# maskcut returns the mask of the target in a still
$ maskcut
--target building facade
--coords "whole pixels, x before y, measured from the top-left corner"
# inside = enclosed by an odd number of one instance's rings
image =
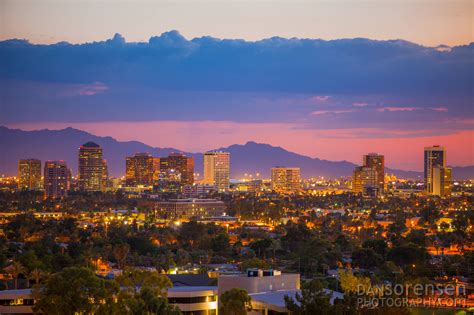
[[[41,188],[41,161],[37,159],[20,159],[18,163],[18,188],[21,189],[37,190]]]
[[[110,187],[109,182],[108,167],[107,160],[103,159],[102,162],[102,186],[104,190]]]
[[[46,198],[53,198],[53,199],[66,197],[69,189],[69,171],[67,167],[66,162],[61,160],[62,161],[46,161],[44,167],[44,193]]]
[[[451,176],[452,178],[452,169],[448,167],[435,166],[432,171],[432,190],[431,194],[443,197],[445,196],[449,196],[451,193],[452,181]]]
[[[214,185],[219,192],[225,192],[229,190],[230,178],[230,153],[226,152],[206,152],[204,155],[204,177],[203,184]]]
[[[157,202],[156,204],[157,216],[167,220],[187,220],[194,217],[198,218],[220,216],[225,213],[226,209],[224,202],[214,199],[198,199],[191,198],[187,199],[172,199],[165,201]]]
[[[446,167],[446,152],[445,148],[438,145],[430,147],[424,147],[424,179],[426,192],[429,194],[433,194],[434,189],[433,180],[433,171],[435,167],[439,167],[444,168]]]
[[[373,168],[377,172],[376,176],[377,178],[376,183],[376,187],[379,193],[383,193],[384,192],[386,188],[385,179],[385,169],[384,156],[376,153],[369,153],[369,154],[363,156],[363,164],[364,166]]]
[[[298,192],[301,188],[301,179],[300,168],[280,167],[275,167],[271,169],[272,190],[282,193],[293,193]]]
[[[294,297],[296,293],[300,293],[300,274],[281,273],[279,270],[272,270],[249,269],[246,273],[233,275],[222,275],[218,276],[218,292],[219,296],[233,288],[240,288],[246,290],[251,298],[252,310],[249,314],[290,314],[286,307],[284,297],[289,296]]]
[[[79,147],[78,160],[78,189],[84,191],[101,191],[105,190],[107,180],[104,181],[104,167],[103,152],[101,146],[93,142],[88,142]]]
[[[355,169],[353,173],[352,182],[352,192],[357,194],[361,193],[365,196],[372,196],[377,194],[378,180],[378,175],[376,170],[372,167],[360,166]]]
[[[167,156],[169,157],[160,158],[160,172],[165,179],[170,176],[174,175],[179,176],[179,180],[182,185],[193,185],[194,181],[194,158],[185,155],[180,153],[173,153]]]
[[[152,186],[154,182],[155,164],[154,158],[148,153],[137,153],[131,157],[126,157],[126,182],[127,186]]]

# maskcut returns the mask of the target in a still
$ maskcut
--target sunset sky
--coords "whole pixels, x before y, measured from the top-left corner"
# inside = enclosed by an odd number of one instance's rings
[[[474,43],[474,5],[472,1],[338,1],[111,1],[0,1],[0,125],[28,130],[45,128],[56,129],[70,126],[103,136],[111,136],[121,140],[137,140],[155,146],[198,152],[252,140],[276,145],[301,154],[332,160],[348,160],[360,164],[362,154],[374,151],[385,154],[387,166],[410,170],[422,170],[422,147],[438,144],[446,146],[448,165],[474,165]]]

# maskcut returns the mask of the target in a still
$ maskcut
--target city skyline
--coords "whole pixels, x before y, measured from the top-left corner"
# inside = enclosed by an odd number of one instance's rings
[[[287,315],[366,314],[471,314],[474,307],[474,188],[474,0],[45,0],[0,0],[0,314],[223,315],[283,314]]]
[[[439,145],[446,148],[449,152],[449,166],[460,167],[473,166],[474,164],[470,155],[466,155],[468,163],[456,163],[456,160],[452,157],[453,152],[462,154],[466,152],[466,148],[457,148],[453,150],[452,144],[446,141],[436,142],[427,142],[419,146],[415,143],[400,143],[401,146],[405,146],[409,145],[415,147],[416,151],[411,154],[408,161],[404,160],[403,162],[410,162],[417,167],[397,167],[397,163],[396,156],[385,152],[394,152],[389,149],[396,151],[399,147],[389,148],[385,148],[382,146],[371,146],[371,148],[381,147],[381,150],[370,149],[365,151],[361,148],[355,147],[351,155],[347,154],[345,156],[354,156],[354,158],[348,159],[335,160],[325,159],[318,155],[314,156],[300,151],[292,151],[290,148],[276,144],[275,147],[280,147],[290,152],[298,154],[302,156],[307,156],[313,158],[320,158],[329,161],[348,161],[357,165],[363,165],[360,157],[370,152],[378,152],[389,157],[388,163],[387,167],[400,170],[407,171],[423,172],[424,161],[423,156],[423,148],[432,145]],[[191,151],[183,150],[175,146],[168,146],[164,145],[153,148],[159,148],[172,149],[175,153],[198,154],[204,154],[205,152],[218,150],[226,146],[214,147],[201,151]],[[243,145],[254,142],[250,140],[242,143],[232,143],[228,146],[237,145]],[[115,139],[118,141],[126,141],[118,143],[124,143],[127,141],[137,141],[134,139]],[[277,163],[287,164],[284,160]],[[108,155],[106,152],[105,154],[106,160]],[[147,143],[142,143],[145,145],[150,145]],[[108,135],[104,135],[104,137],[109,137]],[[24,158],[29,158],[31,157],[25,156]],[[139,153],[140,152],[135,152],[131,154]],[[265,145],[267,143],[259,143]],[[271,168],[277,164],[270,166]],[[36,158],[33,155],[32,158]],[[274,145],[269,143],[267,144]]]

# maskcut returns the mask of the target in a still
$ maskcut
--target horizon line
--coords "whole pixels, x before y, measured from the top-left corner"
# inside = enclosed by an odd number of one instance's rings
[[[86,133],[92,136],[100,138],[110,138],[117,142],[122,143],[133,142],[137,142],[150,147],[154,149],[172,149],[182,153],[193,154],[204,154],[205,152],[209,152],[222,149],[226,149],[223,147],[207,150],[203,152],[190,152],[186,150],[183,150],[172,147],[161,147],[153,146],[138,140],[129,140],[125,141],[119,140],[111,136],[102,136],[96,135],[87,131],[75,128],[71,126],[66,127],[59,129],[50,129],[46,128],[40,129],[27,130],[19,128],[12,128],[7,126],[3,124],[0,124],[0,128],[5,128],[9,130],[15,130],[25,132],[52,131],[62,131],[70,129]],[[358,166],[360,164],[346,160],[333,160],[323,159],[288,150],[282,146],[278,145],[274,145],[269,143],[258,142],[254,140],[247,140],[243,143],[234,143],[227,146],[226,148],[236,145],[244,146],[250,143],[253,143],[263,145],[268,145],[274,148],[279,148],[284,150],[290,153],[296,154],[300,156],[305,157],[312,159],[317,159],[322,161],[335,162],[344,162],[353,164]],[[402,169],[394,167],[385,166],[393,171],[414,172],[422,174],[423,170],[412,170]],[[455,167],[459,168],[468,167],[474,167],[474,165],[448,165],[448,167]],[[374,152],[367,152],[367,154]],[[384,156],[386,154],[380,154]]]
[[[20,38],[16,37],[12,38],[4,38],[0,37],[0,43],[11,41],[24,41],[32,45],[43,45],[45,46],[62,44],[77,45],[82,45],[98,43],[105,43],[108,41],[114,41],[116,38],[122,40],[124,44],[150,44],[150,40],[154,38],[159,38],[166,34],[175,34],[183,38],[188,42],[193,42],[194,40],[207,39],[205,38],[221,41],[236,41],[248,43],[256,43],[276,39],[280,39],[288,41],[295,40],[306,41],[321,41],[325,42],[351,40],[366,40],[376,42],[403,42],[419,46],[421,47],[434,49],[442,47],[449,48],[468,46],[474,43],[474,41],[466,42],[462,44],[452,45],[441,43],[437,45],[427,45],[408,40],[401,38],[394,38],[376,39],[368,37],[345,37],[326,39],[319,37],[284,37],[277,35],[269,37],[263,37],[259,39],[253,40],[242,38],[220,37],[216,37],[209,35],[203,35],[190,38],[186,37],[179,30],[173,29],[148,37],[148,40],[136,41],[126,41],[126,38],[120,32],[115,32],[112,36],[99,41],[93,40],[73,42],[65,40],[61,40],[53,42],[34,42],[27,38]]]

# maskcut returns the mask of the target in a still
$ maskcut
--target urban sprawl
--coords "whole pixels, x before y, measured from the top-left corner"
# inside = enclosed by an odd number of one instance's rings
[[[349,178],[306,177],[300,168],[281,166],[271,167],[271,179],[257,174],[245,174],[244,178],[230,179],[231,155],[227,152],[213,151],[204,153],[203,175],[195,173],[194,158],[181,153],[172,153],[165,157],[155,157],[147,153],[138,153],[125,158],[125,176],[116,178],[109,176],[102,146],[88,141],[78,148],[78,167],[76,177],[65,160],[43,161],[31,158],[18,160],[18,176],[0,177],[0,314],[248,314],[439,314],[472,312],[474,297],[472,282],[474,278],[473,205],[472,180],[456,180],[447,164],[445,147],[433,146],[424,148],[424,179],[404,179],[385,172],[385,156],[369,152]]]

